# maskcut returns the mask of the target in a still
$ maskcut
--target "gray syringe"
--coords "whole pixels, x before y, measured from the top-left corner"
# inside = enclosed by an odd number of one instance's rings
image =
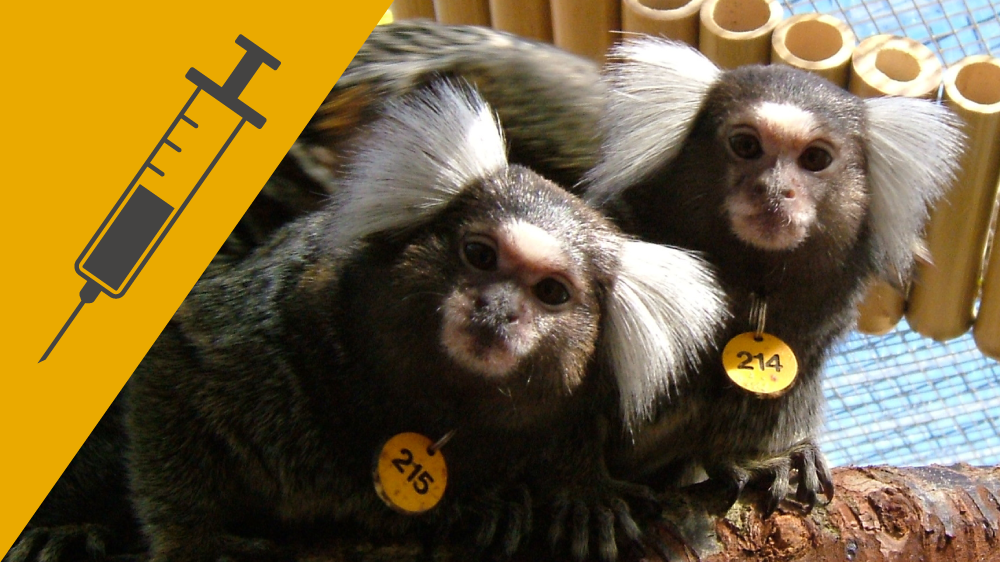
[[[93,302],[102,291],[114,299],[123,296],[167,233],[188,204],[242,127],[247,122],[259,129],[265,124],[266,118],[238,99],[262,63],[275,70],[279,67],[280,61],[240,34],[235,43],[247,51],[223,85],[218,85],[193,67],[184,76],[196,85],[196,89],[184,105],[75,263],[75,270],[87,281],[80,293],[80,302],[38,362],[46,359],[85,304]],[[138,181],[147,170],[165,178],[166,172],[154,166],[153,159],[164,145],[179,153],[183,149],[169,139],[170,135],[181,121],[195,129],[199,125],[185,113],[203,90],[242,118],[179,206],[175,208]]]

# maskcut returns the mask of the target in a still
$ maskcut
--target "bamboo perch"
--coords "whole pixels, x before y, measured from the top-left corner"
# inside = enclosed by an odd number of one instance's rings
[[[1000,173],[1000,61],[985,54],[965,58],[949,69],[945,78],[945,99],[965,123],[967,145],[956,181],[943,202],[938,204],[932,215],[928,228],[928,243],[932,264],[920,264],[907,314],[910,325],[920,333],[938,340],[947,340],[964,334],[973,323],[973,313],[978,291],[991,215],[997,195],[997,184]],[[997,313],[990,319],[987,311],[996,309],[992,291],[985,311],[979,312],[982,319],[978,335],[988,350],[992,334],[996,334]]]
[[[702,0],[622,0],[622,28],[623,32],[640,33],[682,41],[697,49],[700,24],[699,17]]]
[[[980,306],[973,330],[974,338],[978,347],[983,354],[1000,361],[1000,239],[997,235],[994,227],[992,250],[984,274],[982,293]],[[996,225],[1000,211],[1000,198],[994,210],[994,225]]]
[[[729,69],[748,64],[766,64],[770,62],[771,44],[771,34],[782,18],[783,14],[781,4],[776,0],[705,0],[700,11],[699,50],[719,66]]]
[[[489,0],[433,0],[437,22],[444,24],[464,24],[486,26],[491,26],[491,20],[489,6]]]
[[[940,87],[943,71],[941,64],[929,48],[911,39],[895,37],[890,35],[879,35],[864,40],[855,48],[851,58],[851,75],[849,81],[849,90],[858,96],[867,97],[890,95],[924,98],[935,98]],[[905,313],[905,295],[893,286],[883,281],[873,281],[859,307],[858,330],[864,333],[879,335],[889,332],[899,323]]]
[[[615,42],[619,33],[621,18],[621,7],[620,0],[594,0],[583,2],[579,0],[551,0],[551,10],[554,45],[570,52],[593,59],[603,65],[608,50]]]
[[[815,73],[840,86],[846,88],[848,84],[849,66],[857,38],[846,23],[830,15],[810,13],[793,16],[779,23],[773,32],[772,41],[771,62],[784,64]]]
[[[493,28],[540,41],[552,42],[551,6],[549,0],[489,0],[489,8]]]
[[[955,195],[960,199],[954,212],[959,213],[958,207],[976,206],[975,210],[964,216],[955,215],[965,219],[963,226],[970,231],[964,235],[973,237],[973,244],[979,244],[979,253],[973,252],[969,259],[981,254],[985,245],[992,216],[998,204],[998,185],[1000,173],[1000,59],[980,55],[966,58],[950,69],[945,80],[946,98],[966,122],[969,129],[969,149],[958,184],[962,192]],[[986,355],[1000,360],[1000,247],[1000,241],[994,233],[993,247],[982,277],[982,292],[979,310],[974,323],[973,334],[978,347]],[[974,286],[978,279],[977,275],[965,281]],[[967,267],[978,266],[978,263],[967,263]],[[943,269],[943,273],[950,273],[948,269]],[[948,237],[941,241],[942,247]]]
[[[411,19],[423,18],[426,19],[435,19],[434,3],[433,0],[396,0],[392,3],[391,10],[394,20]]]

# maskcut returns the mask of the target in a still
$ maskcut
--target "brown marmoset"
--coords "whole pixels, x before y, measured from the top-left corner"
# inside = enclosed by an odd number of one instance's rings
[[[883,277],[900,284],[911,266],[928,206],[939,198],[953,178],[964,141],[956,117],[943,106],[927,100],[888,98],[863,100],[810,73],[780,65],[742,67],[724,72],[689,46],[655,39],[638,39],[618,46],[606,77],[610,91],[601,161],[585,178],[586,199],[603,209],[624,230],[645,240],[697,251],[718,269],[732,312],[696,371],[685,378],[679,405],[660,408],[658,420],[621,444],[612,462],[617,473],[634,479],[658,473],[679,477],[697,463],[712,477],[730,484],[735,498],[750,480],[767,485],[766,511],[771,512],[790,489],[789,470],[798,469],[797,498],[811,508],[819,493],[833,496],[831,474],[815,442],[823,406],[821,369],[834,344],[854,326],[855,307],[869,277]],[[730,379],[721,358],[726,345],[743,332],[782,340],[798,364],[797,375],[783,394],[744,390]],[[761,358],[758,374],[777,376],[782,358],[766,365]],[[754,370],[757,362],[746,360],[734,368]]]
[[[732,318],[714,339],[699,368],[686,376],[693,399],[686,407],[664,407],[661,422],[632,435],[626,432],[614,464],[621,477],[677,476],[698,465],[733,487],[734,498],[750,479],[771,487],[766,508],[771,511],[788,489],[791,469],[800,472],[797,496],[811,506],[819,493],[832,494],[828,468],[814,441],[822,410],[821,368],[836,341],[851,328],[861,285],[872,276],[904,283],[928,207],[948,185],[962,147],[955,117],[934,102],[892,98],[863,101],[815,76],[791,68],[754,66],[723,72],[691,48],[661,40],[627,38],[611,58],[612,65],[603,78],[595,65],[548,46],[489,29],[404,21],[375,30],[298,143],[298,153],[314,178],[335,177],[345,140],[375,109],[359,93],[369,89],[391,99],[439,75],[470,76],[502,116],[507,137],[525,164],[547,171],[604,211],[626,231],[648,241],[700,251],[722,272]],[[798,377],[785,394],[771,400],[737,388],[723,370],[721,353],[736,334],[759,330],[782,339],[798,362]],[[732,415],[716,415],[721,403]]]
[[[122,391],[129,491],[154,560],[276,560],[294,557],[297,541],[339,532],[368,533],[377,539],[452,526],[469,527],[478,546],[512,554],[529,531],[535,506],[554,512],[548,533],[556,548],[581,559],[591,554],[613,561],[621,539],[640,539],[624,499],[638,487],[611,478],[603,462],[605,426],[637,427],[651,418],[656,401],[671,394],[726,312],[706,265],[686,252],[630,239],[579,199],[525,167],[508,164],[503,136],[492,111],[472,90],[445,81],[389,103],[367,131],[360,134],[336,197],[319,210],[285,226],[252,255],[198,282]],[[373,481],[373,464],[390,438],[410,431],[444,443],[436,453],[446,458],[446,485],[440,503],[421,515],[403,514],[383,501]],[[400,455],[392,465],[414,476],[407,484],[419,495],[445,478]],[[42,536],[16,560],[30,560],[47,547]]]

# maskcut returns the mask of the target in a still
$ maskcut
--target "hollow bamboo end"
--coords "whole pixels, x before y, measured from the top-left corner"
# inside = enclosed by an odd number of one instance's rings
[[[912,39],[885,35],[877,35],[864,40],[855,49],[852,55],[849,90],[860,97],[872,97],[886,95],[926,98],[936,97],[943,78],[943,67],[934,52],[924,45]]]
[[[783,16],[782,8],[778,0],[704,0],[699,13],[699,48],[709,59],[724,68],[733,68],[747,64],[765,64],[770,62],[771,46],[771,35]]]
[[[995,58],[988,55],[978,55],[968,57],[949,68],[944,78],[945,94],[948,101],[967,111],[982,114],[993,114],[1000,113],[1000,59]]]
[[[779,23],[773,32],[771,62],[784,64],[815,73],[842,87],[847,87],[850,62],[856,43],[856,36],[846,23],[830,15],[810,13],[797,15]]]
[[[682,41],[694,47],[698,47],[699,15],[703,0],[622,0],[622,30],[626,32],[640,33]]]

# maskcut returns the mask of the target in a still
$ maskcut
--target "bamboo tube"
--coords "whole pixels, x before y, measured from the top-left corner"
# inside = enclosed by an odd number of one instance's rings
[[[551,9],[549,0],[489,0],[489,7],[491,16],[492,26],[496,29],[516,34],[525,37],[552,43],[552,32]]]
[[[603,65],[608,50],[614,43],[620,29],[621,13],[620,0],[590,0],[585,2],[578,0],[551,0],[551,12],[554,44],[567,51],[591,58]]]
[[[949,69],[945,77],[945,99],[965,123],[967,146],[956,181],[946,198],[933,212],[928,228],[928,244],[933,264],[920,264],[907,314],[910,325],[920,333],[938,340],[945,340],[963,335],[972,323],[990,220],[997,194],[997,184],[1000,173],[1000,60],[983,54],[966,58]],[[995,344],[996,324],[1000,319],[996,313],[989,317],[989,311],[996,308],[991,286],[991,293],[985,310],[980,311],[981,321],[977,335],[983,342],[982,348],[991,349],[990,340]]]
[[[699,16],[702,0],[622,0],[622,30],[626,32],[640,33],[682,41],[697,49],[700,23]]]
[[[930,49],[914,40],[886,35],[878,35],[862,41],[853,52],[851,59],[851,70],[848,87],[851,92],[861,97],[892,95],[922,98],[935,98],[940,87],[943,71],[940,62]],[[863,333],[879,335],[889,332],[899,323],[905,312],[905,295],[884,281],[875,281],[869,285],[866,295],[858,307],[857,329]]]
[[[433,0],[395,0],[390,7],[394,20],[411,19],[423,18],[428,19],[435,19],[434,3]]]
[[[856,44],[856,36],[847,24],[833,16],[822,14],[810,13],[793,16],[779,23],[774,30],[772,37],[771,62],[784,64],[815,73],[840,86],[846,88],[848,83],[850,59]]]
[[[699,50],[722,68],[733,68],[747,64],[765,64],[770,61],[771,45],[771,34],[783,16],[781,4],[776,0],[704,0],[700,12]]]
[[[464,24],[486,26],[490,26],[491,22],[489,7],[489,0],[433,0],[434,9],[437,21],[443,24]]]
[[[895,328],[903,317],[905,310],[905,297],[894,287],[882,280],[874,280],[868,284],[864,298],[858,305],[857,329],[862,333],[874,335],[883,335]]]
[[[980,308],[973,329],[974,338],[979,349],[986,355],[1000,361],[1000,238],[994,229],[993,245],[984,276]],[[1000,198],[994,210],[994,225],[996,225],[1000,211]]]
[[[893,95],[913,97],[935,98],[941,84],[943,69],[936,55],[928,48],[915,40],[887,35],[876,35],[861,42],[852,54],[851,75],[849,82],[849,91],[861,97],[871,97],[883,95]]]

